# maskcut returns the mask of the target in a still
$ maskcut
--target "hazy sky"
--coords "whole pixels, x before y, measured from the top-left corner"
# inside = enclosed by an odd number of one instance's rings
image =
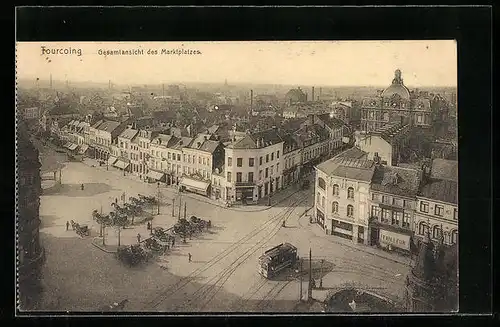
[[[391,83],[396,68],[401,69],[404,83],[409,86],[457,86],[457,66],[456,43],[452,40],[438,41],[427,40],[423,41],[327,41],[286,42],[280,41],[266,42],[108,42],[17,42],[17,77],[48,80],[51,73],[54,80],[106,82],[110,80],[117,84],[150,84],[176,82],[212,82],[223,83],[226,78],[229,83],[250,83],[339,86],[364,85],[384,86]],[[143,55],[99,55],[99,50],[126,50],[143,49]],[[72,54],[42,54],[42,45],[49,49],[81,49],[82,55]],[[168,50],[179,49],[198,51],[202,54],[161,54],[162,49]],[[158,54],[147,54],[148,49],[158,50]]]

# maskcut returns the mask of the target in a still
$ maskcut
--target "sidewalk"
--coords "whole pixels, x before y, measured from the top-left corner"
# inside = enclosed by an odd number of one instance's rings
[[[241,212],[259,212],[268,210],[289,198],[294,194],[300,191],[300,189],[297,185],[293,184],[287,188],[280,191],[271,197],[271,206],[267,205],[268,201],[267,197],[259,200],[259,204],[255,205],[241,205],[226,207],[225,203],[219,200],[214,200],[197,194],[186,192],[182,192],[182,197],[188,197],[195,200],[216,206],[232,211]],[[109,167],[107,171],[115,176],[147,184],[137,176],[129,173],[124,176],[122,172],[113,167]],[[89,167],[95,165],[91,168],[99,169],[103,171],[106,170],[106,166],[100,166],[97,160],[90,158],[86,158],[81,162]],[[177,196],[178,192],[176,188],[171,186],[162,186],[161,190],[167,191],[171,192],[173,197]],[[151,184],[152,187],[156,190],[156,184]]]
[[[410,266],[411,259],[394,253],[390,253],[377,248],[366,245],[355,243],[349,240],[339,237],[332,235],[326,235],[324,230],[317,224],[313,223],[314,224],[309,223],[306,213],[307,213],[313,208],[311,208],[302,215],[299,219],[299,225],[304,228],[309,230],[317,236],[320,237],[326,241],[348,247],[355,250],[366,253],[388,260],[405,265]]]

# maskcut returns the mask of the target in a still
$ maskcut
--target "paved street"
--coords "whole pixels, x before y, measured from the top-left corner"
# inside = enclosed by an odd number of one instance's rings
[[[281,281],[266,281],[257,274],[257,258],[268,248],[286,241],[298,246],[300,257],[307,257],[311,247],[314,261],[325,259],[323,286],[329,288],[348,282],[358,283],[396,298],[400,295],[408,267],[403,264],[378,257],[344,242],[336,242],[337,237],[322,235],[317,225],[311,225],[302,214],[311,204],[310,190],[297,192],[276,206],[262,211],[235,211],[197,200],[196,196],[180,195],[187,204],[187,216],[195,215],[212,221],[213,229],[181,244],[177,243],[174,249],[154,263],[141,268],[128,268],[123,266],[110,254],[102,251],[91,244],[92,237],[98,235],[99,226],[92,220],[91,213],[95,208],[107,214],[111,209],[111,203],[125,192],[127,198],[138,194],[157,195],[157,184],[147,184],[131,176],[124,176],[113,168],[93,167],[89,164],[68,162],[62,170],[62,189],[45,192],[41,199],[40,215],[42,220],[41,235],[47,251],[47,262],[44,268],[44,284],[46,292],[39,309],[64,310],[96,310],[100,307],[125,298],[129,299],[126,310],[183,311],[211,311],[232,310],[239,311],[292,310],[299,296],[299,281],[285,278]],[[178,218],[171,215],[173,197],[179,204],[179,196],[174,189],[161,187],[162,201],[159,215],[154,215],[153,226],[171,227]],[[137,243],[136,234],[147,235],[146,226],[140,225],[121,231],[121,244]],[[92,228],[92,236],[84,239],[77,237],[74,231],[66,231],[66,223],[69,219]],[[116,230],[107,228],[106,244],[117,244]],[[287,219],[287,227],[281,228],[282,219]],[[188,262],[187,254],[192,253],[192,263]],[[85,190],[79,189],[83,182]],[[156,214],[157,207],[151,211]]]

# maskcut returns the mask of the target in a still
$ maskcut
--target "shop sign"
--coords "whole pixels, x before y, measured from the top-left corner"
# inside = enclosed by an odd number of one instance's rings
[[[397,247],[401,249],[408,250],[409,252],[410,248],[410,236],[396,233],[385,230],[380,229],[379,236],[379,242],[383,245],[389,245]]]

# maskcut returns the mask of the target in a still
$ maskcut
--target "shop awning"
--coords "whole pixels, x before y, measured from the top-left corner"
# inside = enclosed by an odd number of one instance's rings
[[[108,161],[107,160],[108,165],[113,165],[117,159],[117,158],[113,156],[109,156]]]
[[[88,147],[88,145],[86,144],[82,144],[80,147],[78,152],[81,154],[85,153],[87,151]]]
[[[151,170],[150,170],[147,175],[147,177],[157,180],[161,180],[165,174],[164,173]]]
[[[68,147],[69,150],[74,151],[78,146],[77,144],[71,143],[70,143]]]
[[[118,168],[122,169],[126,169],[129,165],[129,163],[122,160],[118,159],[113,165]]]
[[[187,187],[185,188],[190,188],[205,192],[207,191],[209,184],[208,182],[205,182],[185,177],[182,177],[180,181],[180,183],[181,185]]]

